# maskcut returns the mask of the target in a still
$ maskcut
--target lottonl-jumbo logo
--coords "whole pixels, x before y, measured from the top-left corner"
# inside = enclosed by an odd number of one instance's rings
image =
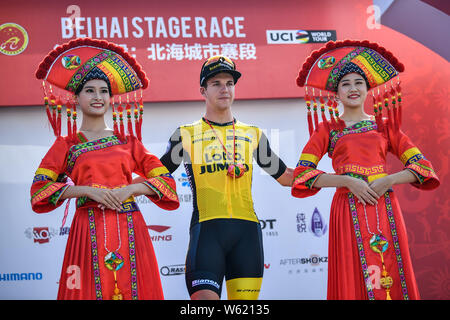
[[[21,26],[17,24],[13,23],[7,23],[0,25],[0,52],[6,55],[14,56],[19,54],[23,52],[26,48],[28,44],[28,35],[25,29]]]

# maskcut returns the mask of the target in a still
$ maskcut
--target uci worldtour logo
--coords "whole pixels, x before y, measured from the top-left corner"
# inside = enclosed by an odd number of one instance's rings
[[[336,41],[336,30],[266,30],[267,44],[294,44],[317,43],[325,43],[331,40]]]

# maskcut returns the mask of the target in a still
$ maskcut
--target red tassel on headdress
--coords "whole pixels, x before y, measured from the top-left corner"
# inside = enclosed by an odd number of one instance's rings
[[[317,132],[319,123],[318,119],[317,106],[317,102],[314,96],[312,97],[313,105],[314,116],[314,120],[315,132],[316,130]],[[314,90],[313,93],[314,95]]]
[[[132,119],[131,112],[131,105],[127,102],[126,108],[127,116],[127,128],[129,135],[134,136],[132,122],[131,117]]]
[[[52,126],[54,133],[55,136],[58,136],[57,127],[57,121],[56,108],[57,110],[56,102],[56,98],[52,91],[51,87],[50,90],[50,105],[52,121]]]
[[[378,92],[378,95],[376,99],[378,108],[378,113],[376,116],[376,121],[379,133],[380,132],[384,132],[384,124],[382,114],[382,105],[381,96]]]
[[[333,99],[333,106],[335,110],[335,114],[338,122],[338,130],[340,131],[344,130],[344,129],[346,126],[345,122],[341,119],[339,113],[338,108],[338,104],[335,97]]]
[[[117,109],[119,113],[119,135],[121,140],[124,140],[125,136],[125,131],[123,121],[123,108],[121,104],[121,102],[119,106]]]
[[[377,99],[372,91],[372,97],[374,113],[374,117],[377,124],[377,127],[379,127],[379,118],[378,114]]]
[[[397,105],[398,121],[398,126],[400,127],[402,123],[402,95],[401,91],[400,80],[399,80],[396,87],[397,95],[398,107]]]
[[[54,132],[55,125],[53,117],[50,109],[49,98],[47,95],[46,89],[45,86],[45,82],[42,83],[42,87],[44,94],[44,103],[46,111],[47,117],[51,126]]]
[[[139,112],[138,107],[136,102],[135,101],[134,108],[134,116],[135,130],[136,136],[140,142],[141,140],[142,142],[142,137],[139,124]]]
[[[57,107],[57,111],[56,128],[57,136],[61,136],[61,121],[62,103],[60,97],[58,97],[56,101]]]
[[[77,129],[77,118],[76,103],[73,103],[72,108],[73,106],[72,119],[73,120],[72,127],[72,134],[74,143],[78,142]]]
[[[71,102],[68,100],[67,99],[66,105],[67,123],[67,134],[70,141],[74,140],[73,139],[72,132],[71,115]]]
[[[387,123],[388,121],[388,127],[391,131],[393,128],[393,118],[391,109],[389,107],[389,97],[386,87],[383,96],[385,108],[387,112],[388,116]]]
[[[141,97],[139,101],[139,125],[141,129],[142,127],[143,117],[144,109],[142,96],[142,92],[141,94]]]
[[[396,106],[396,93],[394,88],[391,84],[390,96],[391,94],[391,103],[392,107],[391,108],[393,115],[394,128],[397,132],[399,128],[398,117],[398,110]]]
[[[329,133],[330,129],[329,123],[326,117],[325,112],[325,102],[320,92],[320,97],[319,97],[321,112],[322,122]]]
[[[330,124],[330,128],[333,130],[338,130],[337,122],[334,116],[333,103],[329,96],[328,97],[327,104],[329,113],[330,115],[331,122]]]
[[[135,93],[134,106],[135,130],[136,136],[140,142],[141,140],[142,142],[141,124],[141,119],[139,119],[139,107],[138,103],[136,99],[136,91]]]
[[[53,117],[50,109],[49,100],[49,99],[46,95],[44,98],[44,103],[46,107],[46,113],[49,121],[52,128],[52,130],[55,126],[53,119]]]
[[[307,92],[305,96],[305,100],[307,107],[307,116],[309,135],[311,136],[314,130],[313,121],[312,123],[311,106],[311,101],[309,96]]]
[[[113,129],[114,135],[118,137],[119,135],[119,131],[117,123],[117,111],[116,113],[115,108],[114,104],[115,104],[114,98],[112,98],[111,103],[112,109],[113,125]]]
[[[143,118],[144,108],[143,104],[142,91],[141,92],[141,96],[139,100],[139,118],[138,125],[139,131],[138,129],[139,135],[138,137],[140,141],[142,141],[142,128]]]

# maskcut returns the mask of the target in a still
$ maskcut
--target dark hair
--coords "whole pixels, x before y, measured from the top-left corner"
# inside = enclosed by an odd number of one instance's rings
[[[339,72],[338,76],[335,82],[335,86],[334,91],[337,92],[339,83],[344,76],[350,73],[356,73],[362,76],[362,77],[365,81],[367,89],[368,90],[370,89],[370,85],[368,80],[363,70],[358,66],[352,62],[350,62],[345,65]]]
[[[98,68],[99,67],[94,67],[84,78],[77,88],[75,92],[75,95],[79,95],[79,94],[83,88],[86,83],[91,80],[101,80],[105,81],[108,87],[110,97],[112,97],[113,93],[112,95],[111,85],[109,80],[105,73]]]

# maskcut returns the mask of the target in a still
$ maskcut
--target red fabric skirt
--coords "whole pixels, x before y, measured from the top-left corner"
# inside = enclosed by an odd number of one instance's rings
[[[104,258],[108,252],[105,248],[105,231],[102,210],[96,207],[82,207],[77,209],[72,224],[65,252],[59,286],[58,299],[79,299],[83,300],[98,299],[112,299],[115,287],[114,272],[106,268]],[[157,262],[151,240],[144,220],[140,211],[136,209],[128,212],[118,214],[119,222],[115,211],[105,209],[106,235],[106,246],[109,251],[117,251],[123,258],[124,262],[123,267],[116,271],[117,285],[125,300],[132,299],[159,300],[164,299]],[[120,242],[119,240],[118,224],[120,229]]]
[[[367,220],[364,212],[364,208],[353,195],[349,196],[349,190],[345,188],[339,188],[335,194],[331,206],[330,221],[327,299],[334,300],[350,299],[355,300],[363,300],[370,299],[383,300],[387,298],[386,290],[381,286],[380,281],[383,271],[381,255],[370,248],[370,241],[372,234],[368,233],[367,224],[371,232],[377,233],[377,217],[375,206],[366,205]],[[411,261],[405,225],[398,201],[393,192],[389,192],[387,196],[380,197],[377,207],[378,211],[379,229],[389,244],[388,249],[383,253],[383,257],[385,269],[393,281],[389,293],[390,297],[394,300],[401,299],[420,299]]]

